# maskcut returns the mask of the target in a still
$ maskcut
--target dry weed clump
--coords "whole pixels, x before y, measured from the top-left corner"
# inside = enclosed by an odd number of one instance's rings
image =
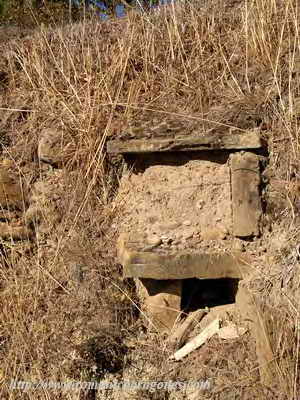
[[[258,291],[269,310],[273,349],[279,365],[281,377],[274,385],[273,398],[296,400],[299,389],[299,198],[291,194],[299,181],[299,81],[300,67],[298,6],[296,1],[237,0],[228,2],[218,1],[177,3],[142,16],[132,11],[126,19],[107,22],[91,21],[50,28],[39,27],[31,36],[10,41],[1,46],[0,75],[0,127],[2,156],[13,160],[21,175],[31,185],[36,181],[51,178],[51,174],[37,160],[37,145],[41,129],[58,126],[72,144],[65,160],[61,182],[63,188],[54,204],[62,210],[62,218],[28,247],[13,242],[1,244],[1,350],[2,398],[57,398],[57,393],[45,390],[24,393],[8,390],[9,378],[31,381],[102,377],[102,368],[121,374],[126,351],[123,338],[135,335],[137,302],[131,285],[121,280],[119,268],[115,261],[114,245],[117,229],[112,222],[118,210],[111,202],[116,190],[122,161],[107,158],[105,152],[105,138],[120,133],[136,120],[153,118],[192,119],[213,126],[215,122],[244,129],[247,125],[260,127],[269,145],[269,163],[266,173],[266,200],[271,199],[267,213],[270,230],[265,239],[266,251],[259,257],[253,291]],[[213,398],[224,399],[229,396],[235,377],[227,383]],[[98,340],[106,344],[110,356],[104,357]],[[61,398],[78,398],[84,394],[65,393],[61,393]],[[266,392],[258,390],[256,395],[264,398]]]

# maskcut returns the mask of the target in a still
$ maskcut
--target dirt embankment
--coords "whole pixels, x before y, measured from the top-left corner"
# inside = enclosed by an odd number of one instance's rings
[[[299,278],[299,83],[299,22],[292,2],[255,0],[248,9],[243,2],[212,1],[201,7],[196,4],[178,4],[145,17],[132,13],[122,21],[79,23],[53,29],[42,27],[31,35],[1,44],[0,73],[0,100],[1,168],[14,176],[13,182],[23,200],[19,209],[1,203],[1,223],[18,229],[23,226],[33,233],[20,241],[7,233],[1,239],[0,317],[1,323],[1,397],[16,398],[25,393],[9,391],[9,380],[48,381],[121,379],[169,380],[213,378],[216,384],[204,397],[224,400],[231,397],[294,399],[299,390],[298,354]],[[255,126],[268,144],[268,165],[264,170],[262,187],[266,234],[253,254],[255,273],[247,288],[259,297],[268,321],[268,334],[282,377],[270,387],[264,387],[258,380],[257,365],[249,335],[224,343],[218,339],[210,341],[207,347],[198,350],[179,366],[169,365],[170,350],[159,335],[147,333],[132,281],[122,280],[115,249],[118,230],[117,220],[121,210],[114,200],[118,190],[123,163],[119,157],[106,157],[105,139],[127,131],[132,125],[167,117],[175,120],[190,119],[209,129],[216,123],[241,129]],[[49,159],[49,149],[41,152],[42,137],[50,128],[57,133],[54,158]],[[189,216],[188,203],[182,202],[183,218],[174,202],[174,224],[178,218],[186,228],[195,228],[193,218]],[[134,396],[147,399],[174,399],[182,394],[139,390]],[[215,192],[210,182],[205,182],[206,193],[215,203],[218,196],[227,196],[225,189]],[[38,399],[46,396],[42,390],[27,395]],[[117,397],[120,393],[105,392],[96,396]],[[83,399],[97,394],[82,392],[77,395]],[[189,174],[186,167],[180,171],[178,179]],[[48,390],[47,398],[57,398],[57,393]],[[148,169],[154,180],[159,171]],[[170,168],[170,180],[175,183],[174,171]],[[157,212],[163,214],[160,200]],[[211,215],[216,224],[219,216]],[[192,188],[186,195],[193,197]],[[60,393],[62,399],[70,394]]]

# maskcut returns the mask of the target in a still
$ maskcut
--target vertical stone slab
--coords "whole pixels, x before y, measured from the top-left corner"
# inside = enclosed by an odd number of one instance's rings
[[[237,237],[245,237],[258,236],[260,232],[259,225],[262,211],[261,208],[261,201],[259,191],[260,178],[259,163],[257,155],[249,152],[239,152],[231,155],[230,165],[231,169],[232,210],[233,212],[233,235]]]
[[[274,356],[270,342],[270,336],[265,323],[264,316],[257,301],[255,299],[249,292],[246,287],[240,286],[237,293],[236,300],[236,306],[241,316],[248,322],[249,328],[256,342],[256,350],[259,367],[261,382],[265,385],[269,385],[276,381],[280,381],[284,386],[284,383],[281,378],[281,374],[275,357]]]
[[[174,325],[181,311],[181,304],[182,284],[182,280],[166,280],[144,279],[136,279],[137,291],[142,303],[142,310],[145,314],[146,318],[148,318],[148,324],[150,329],[154,329],[163,332],[170,332]]]

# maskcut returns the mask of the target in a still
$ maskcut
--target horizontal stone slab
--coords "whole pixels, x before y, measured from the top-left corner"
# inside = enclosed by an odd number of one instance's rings
[[[238,130],[234,132],[230,131],[222,134],[216,132],[202,136],[193,134],[194,135],[179,135],[171,137],[155,137],[136,139],[121,139],[108,141],[107,146],[108,153],[123,154],[161,152],[189,151],[228,150],[257,149],[262,147],[261,140],[258,131],[252,131],[242,132]]]
[[[164,254],[156,253],[154,249],[145,251],[136,250],[139,248],[134,241],[129,240],[128,235],[122,234],[118,241],[118,258],[123,267],[123,274],[124,278],[146,278],[163,280],[168,279],[186,279],[190,278],[209,279],[232,278],[240,279],[244,278],[248,269],[249,262],[246,256],[240,252],[233,252],[207,253],[199,251],[199,253],[173,253],[169,252]]]

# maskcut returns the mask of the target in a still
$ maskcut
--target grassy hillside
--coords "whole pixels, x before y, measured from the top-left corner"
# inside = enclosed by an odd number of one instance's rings
[[[0,24],[7,25],[16,25],[20,28],[31,28],[35,27],[41,23],[47,24],[60,23],[78,19],[80,15],[79,9],[73,6],[69,7],[68,1],[60,1],[44,0],[40,1],[32,0],[0,0]]]
[[[239,343],[246,353],[245,359],[235,363],[230,357],[240,351],[233,346],[227,355],[220,351],[217,367],[213,372],[224,382],[207,394],[207,398],[220,399],[299,399],[299,223],[300,219],[299,192],[300,166],[299,158],[300,72],[299,12],[297,1],[232,0],[216,1],[181,3],[143,17],[131,11],[126,19],[103,22],[96,20],[59,26],[40,26],[28,36],[0,43],[0,128],[2,148],[1,160],[9,160],[30,189],[35,182],[47,181],[55,193],[45,203],[44,225],[48,226],[31,245],[12,241],[1,241],[0,314],[1,399],[86,399],[96,393],[57,393],[45,390],[24,393],[9,390],[10,378],[30,381],[41,380],[102,379],[109,373],[119,379],[130,354],[135,351],[152,365],[161,365],[161,374],[169,379],[178,378],[176,370],[163,370],[169,354],[159,336],[149,337],[145,345],[136,338],[144,329],[137,317],[138,306],[133,283],[121,280],[120,266],[116,263],[115,242],[118,233],[114,220],[119,211],[114,199],[122,166],[122,160],[106,157],[105,140],[127,127],[130,122],[155,117],[189,118],[200,122],[215,108],[219,123],[243,128],[244,121],[256,121],[269,145],[269,165],[265,172],[266,192],[266,235],[257,254],[253,254],[255,273],[248,286],[260,297],[270,321],[270,338],[278,367],[278,376],[270,387],[263,387],[257,377],[257,365],[244,342]],[[61,168],[46,167],[37,160],[37,148],[41,130],[52,126],[62,131],[68,143]],[[168,393],[140,393],[140,399],[172,399]],[[149,370],[149,380],[161,380]],[[53,209],[60,214],[59,218],[52,218]]]

